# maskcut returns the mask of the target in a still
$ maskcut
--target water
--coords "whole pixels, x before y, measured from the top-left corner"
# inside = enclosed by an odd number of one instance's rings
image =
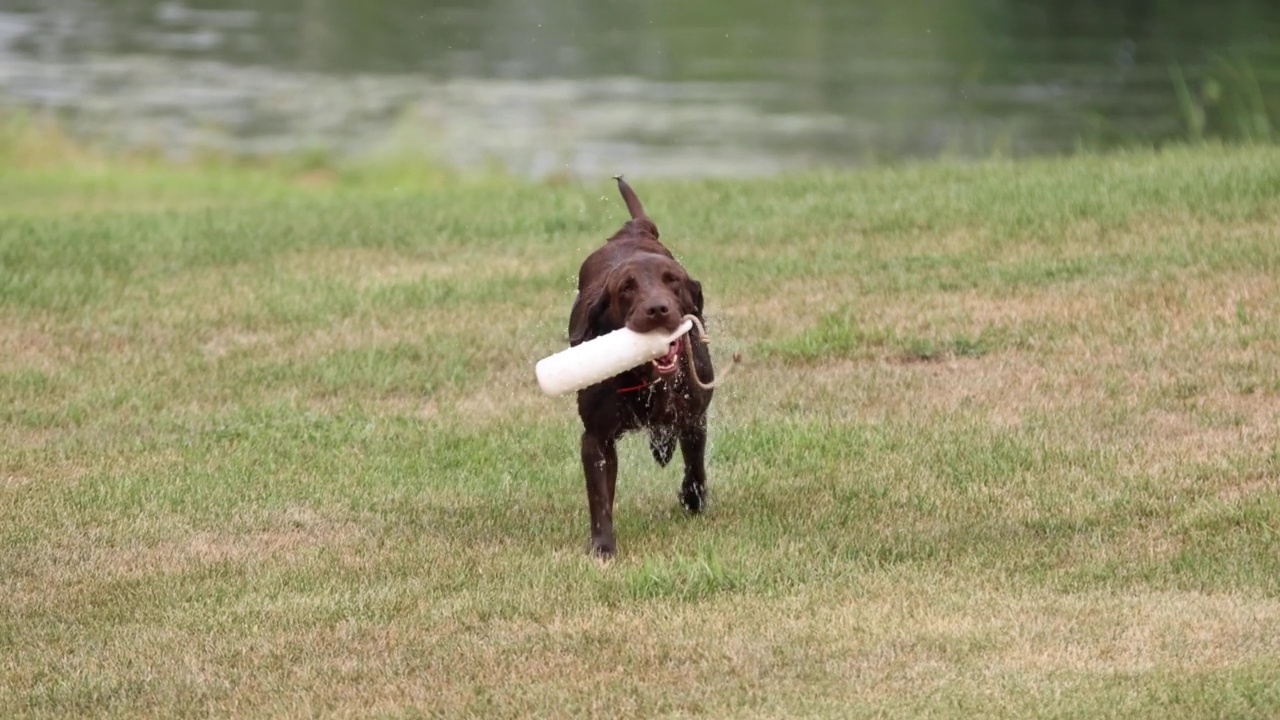
[[[0,107],[21,107],[57,117],[76,134],[109,146],[158,149],[179,158],[206,151],[252,154],[310,151],[356,156],[421,154],[463,168],[497,164],[530,178],[560,175],[600,177],[624,171],[635,176],[763,175],[791,168],[942,155],[1041,154],[1197,137],[1272,139],[1280,114],[1280,3],[1246,0],[1182,7],[1145,0],[964,0],[927,2],[802,0],[788,4],[758,0],[490,0],[433,2],[337,0],[203,0],[197,3],[147,0],[0,0]]]

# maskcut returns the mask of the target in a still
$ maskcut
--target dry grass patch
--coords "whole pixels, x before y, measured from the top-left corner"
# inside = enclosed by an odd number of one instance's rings
[[[1235,503],[1268,495],[1280,496],[1280,472],[1270,476],[1237,478],[1217,490],[1217,498],[1223,502],[1230,503]]]
[[[48,321],[36,322],[16,318],[4,312],[0,317],[0,372],[12,372],[24,370],[51,371],[64,367],[72,358],[71,349],[60,343],[47,326]]]
[[[948,578],[897,576],[869,576],[862,585],[817,601],[792,597],[763,601],[739,596],[684,605],[653,603],[620,613],[610,608],[551,610],[535,619],[493,620],[481,627],[464,622],[443,623],[424,664],[426,686],[440,690],[428,698],[411,684],[384,685],[386,707],[427,701],[442,715],[476,712],[520,715],[559,697],[559,711],[568,714],[604,709],[594,688],[604,690],[611,712],[783,716],[799,707],[822,714],[889,708],[933,707],[939,697],[983,698],[987,709],[1015,707],[1030,715],[1042,715],[1055,694],[1119,675],[1198,674],[1275,661],[1280,634],[1257,630],[1280,622],[1280,606],[1275,601],[1244,596],[1179,593],[1017,595]],[[414,643],[411,636],[369,628],[354,633],[374,654]],[[564,678],[570,678],[583,692],[564,693]],[[354,709],[349,700],[335,699],[336,706]]]
[[[178,518],[147,513],[123,535],[109,526],[68,527],[14,556],[17,574],[4,578],[11,611],[21,614],[36,612],[52,601],[70,607],[86,600],[80,592],[96,593],[106,586],[123,582],[154,581],[165,576],[181,576],[223,566],[236,569],[301,567],[316,562],[318,552],[355,561],[366,540],[366,528],[342,515],[297,505],[253,518],[233,521],[231,529],[189,528]],[[51,586],[60,590],[58,597],[49,596]]]

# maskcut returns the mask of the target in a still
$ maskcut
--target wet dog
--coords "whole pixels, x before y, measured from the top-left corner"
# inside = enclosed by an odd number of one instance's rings
[[[690,380],[691,369],[706,383],[714,379],[710,354],[696,327],[672,343],[664,356],[579,391],[576,399],[583,426],[581,449],[591,523],[591,549],[598,556],[609,558],[617,551],[613,525],[613,509],[618,468],[616,442],[625,432],[647,430],[653,457],[662,467],[671,461],[678,443],[685,466],[679,500],[690,513],[701,513],[706,501],[705,447],[707,438],[706,413],[713,392]],[[640,333],[655,331],[673,332],[687,314],[703,320],[703,294],[701,284],[693,279],[660,241],[658,229],[629,185],[619,177],[617,183],[632,219],[583,261],[579,274],[578,293],[570,313],[569,336],[571,346],[624,327]]]

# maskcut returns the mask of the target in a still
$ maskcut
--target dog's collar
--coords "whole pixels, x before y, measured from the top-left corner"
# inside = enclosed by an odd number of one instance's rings
[[[623,394],[642,391],[662,383],[667,377],[659,375],[658,377],[654,378],[641,380],[638,384],[621,388],[616,391],[617,394]]]
[[[651,381],[645,381],[635,386],[617,389],[617,393],[621,394],[643,390],[651,386]]]

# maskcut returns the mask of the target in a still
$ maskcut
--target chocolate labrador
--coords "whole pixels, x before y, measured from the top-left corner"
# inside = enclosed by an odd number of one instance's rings
[[[626,432],[647,429],[652,456],[663,467],[671,460],[678,441],[685,466],[679,500],[690,513],[701,513],[706,501],[705,449],[707,436],[706,411],[712,398],[713,369],[710,354],[696,327],[669,345],[667,354],[577,392],[579,414],[584,425],[581,450],[591,522],[591,551],[607,559],[617,551],[612,520],[618,464],[616,442]],[[674,331],[687,314],[703,320],[703,295],[700,283],[692,278],[659,239],[659,231],[628,184],[618,176],[618,186],[631,217],[605,244],[589,255],[581,265],[577,295],[570,314],[569,345],[575,345],[623,327],[639,332]],[[690,381],[690,354],[698,377],[702,382]]]

